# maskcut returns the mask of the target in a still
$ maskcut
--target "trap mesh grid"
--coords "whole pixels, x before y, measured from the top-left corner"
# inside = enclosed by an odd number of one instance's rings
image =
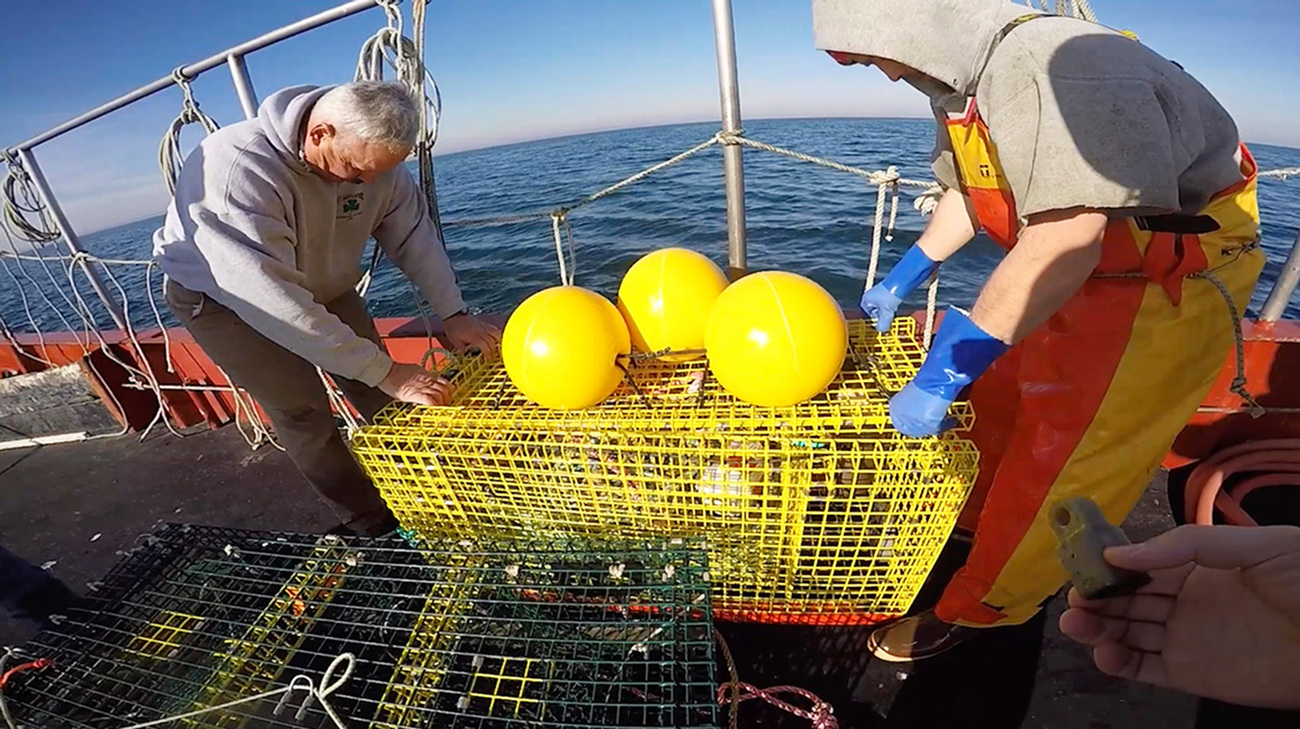
[[[716,726],[712,628],[704,552],[675,541],[615,547],[570,543],[538,548],[521,545],[486,548],[481,544],[412,547],[402,540],[253,532],[170,524],[144,539],[61,626],[39,636],[23,648],[23,657],[51,657],[52,668],[19,674],[4,692],[19,725],[35,729],[112,729],[212,707],[287,685],[298,674],[318,680],[337,655],[347,651],[356,657],[356,671],[329,701],[351,727],[394,729],[533,726],[604,727]],[[273,698],[173,722],[166,726],[223,729],[334,727],[317,704],[296,719],[301,695],[279,714]]]
[[[902,318],[884,335],[861,321],[850,322],[850,355],[835,382],[819,397],[795,407],[775,409],[751,406],[729,396],[710,378],[703,360],[677,364],[654,360],[632,364],[626,382],[602,405],[583,411],[553,411],[532,405],[510,384],[501,364],[471,359],[452,375],[458,391],[451,407],[391,406],[353,436],[352,449],[404,526],[427,536],[489,535],[501,539],[648,537],[700,537],[709,549],[715,614],[722,619],[830,624],[869,623],[906,613],[943,547],[977,474],[978,454],[972,443],[954,434],[924,440],[903,438],[889,424],[888,397],[908,382],[924,358],[912,318]],[[968,404],[960,403],[954,411],[965,429],[973,420]]]

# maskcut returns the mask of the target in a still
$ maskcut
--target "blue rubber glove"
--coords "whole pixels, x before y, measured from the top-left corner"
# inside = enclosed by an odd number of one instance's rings
[[[893,268],[883,281],[864,293],[859,305],[865,314],[875,320],[876,329],[882,333],[888,330],[903,299],[928,279],[938,267],[938,263],[928,257],[919,246],[914,245]]]
[[[948,409],[963,389],[981,376],[995,360],[1009,349],[1009,345],[990,335],[970,320],[966,312],[951,307],[945,315],[924,363],[913,380],[890,400],[890,415],[895,428],[902,434],[913,437],[933,436],[956,425],[947,415]]]

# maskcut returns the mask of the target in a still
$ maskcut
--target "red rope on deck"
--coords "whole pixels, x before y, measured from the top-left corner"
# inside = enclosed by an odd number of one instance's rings
[[[3,690],[14,676],[19,673],[30,670],[40,670],[52,665],[52,661],[47,658],[42,658],[37,660],[18,665],[4,672],[0,677],[0,690]]]

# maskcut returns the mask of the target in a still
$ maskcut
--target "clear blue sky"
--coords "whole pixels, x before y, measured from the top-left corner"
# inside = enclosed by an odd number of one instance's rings
[[[444,95],[444,119],[439,153],[584,131],[716,118],[718,105],[709,0],[435,0],[429,7],[428,59]],[[8,30],[0,49],[0,147],[12,144],[170,71],[266,31],[338,4],[338,0],[64,0],[5,3],[0,19]],[[1105,24],[1137,30],[1148,45],[1184,64],[1233,111],[1247,140],[1300,147],[1300,42],[1300,0],[1092,0]],[[890,85],[875,71],[843,69],[812,49],[809,0],[734,0],[743,108],[748,117],[853,116],[925,116],[925,100],[905,85]],[[166,198],[155,163],[159,138],[179,107],[179,92],[172,89],[38,149],[38,155],[75,224],[88,231],[160,212]],[[296,83],[334,83],[349,80],[361,42],[383,22],[382,12],[373,10],[251,56],[247,61],[260,96]],[[227,73],[218,68],[194,85],[203,108],[225,125],[242,119]]]

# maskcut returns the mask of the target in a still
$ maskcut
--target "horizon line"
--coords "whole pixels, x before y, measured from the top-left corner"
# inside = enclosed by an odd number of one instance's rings
[[[713,119],[676,121],[667,123],[592,129],[549,136],[494,143],[479,147],[472,147],[439,154],[435,151],[434,160],[464,154],[548,141],[566,139],[590,135],[700,124],[722,124],[719,120]],[[910,117],[894,115],[886,116],[832,115],[825,116],[794,116],[790,117],[776,116],[753,117],[748,121],[793,121],[827,119],[855,119],[889,121],[924,121],[932,118],[923,116]],[[165,210],[145,215],[109,226],[78,232],[82,235],[91,235],[133,225],[154,218],[165,216]],[[403,162],[407,164],[416,161],[413,156]]]
[[[591,135],[702,124],[722,124],[716,119],[674,121],[667,123],[591,129],[548,136],[515,140],[456,150],[440,154],[435,151],[434,160],[465,154],[549,141],[568,139]],[[842,115],[802,116],[772,116],[752,117],[747,121],[812,121],[826,119],[839,119],[885,121],[934,121],[930,116],[868,116],[846,114]],[[83,235],[91,235],[132,225],[167,214],[165,210],[102,228],[85,231]],[[1257,142],[1245,142],[1250,146],[1267,146],[1300,152],[1300,146],[1294,146]],[[411,156],[403,164],[415,161]]]

